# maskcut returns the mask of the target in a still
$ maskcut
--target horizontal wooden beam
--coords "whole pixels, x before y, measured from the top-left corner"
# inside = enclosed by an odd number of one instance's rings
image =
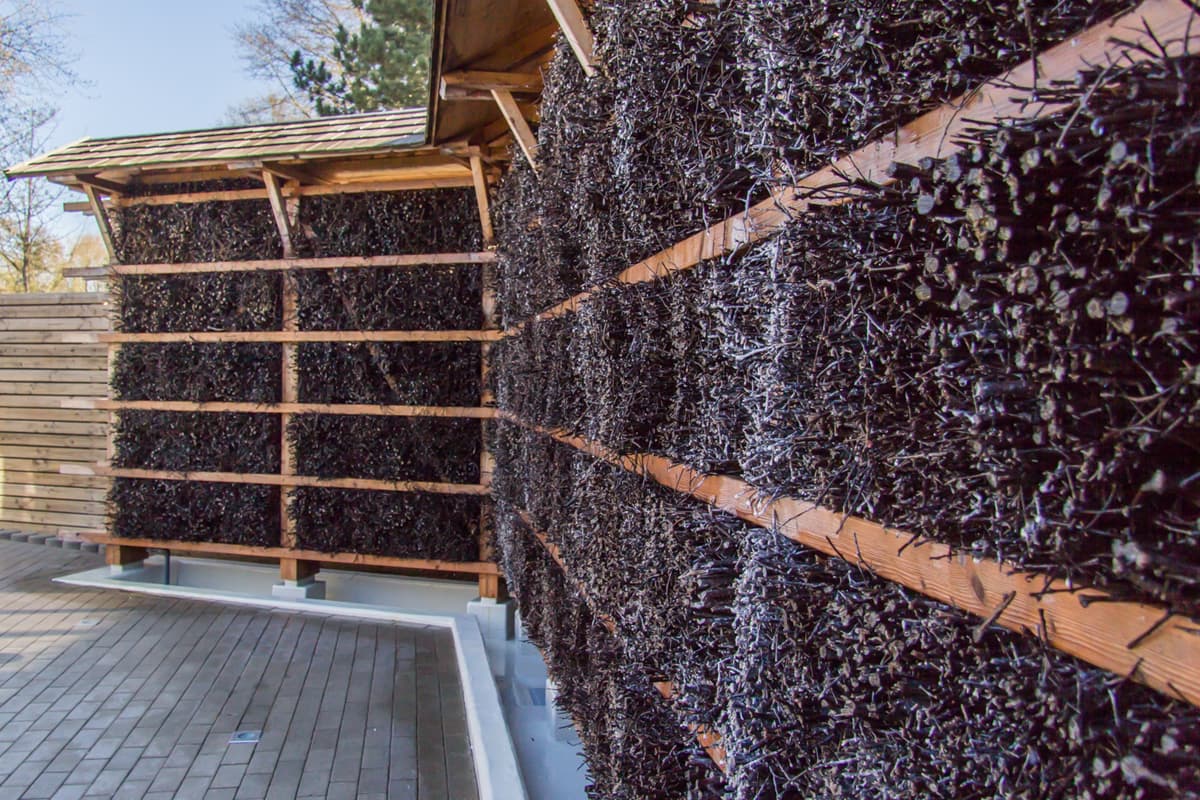
[[[373,192],[387,192],[469,187],[473,184],[469,172],[460,177],[446,177],[410,180],[375,180],[334,184],[291,186],[285,189],[284,196],[316,196]],[[266,187],[248,189],[133,196],[109,197],[104,204],[109,206],[121,207],[166,205],[222,201],[268,200]],[[92,210],[87,202],[66,202],[63,206],[65,212],[88,212]]]
[[[363,257],[334,257],[267,259],[261,260],[138,264],[114,264],[108,268],[119,275],[155,275],[236,272],[347,269],[369,268],[491,264],[496,261],[496,253],[488,251],[472,252],[409,254]]]
[[[278,403],[163,401],[132,401],[95,398],[73,398],[63,401],[62,408],[89,410],[130,410],[208,413],[324,414],[329,415],[466,418],[483,419],[494,419],[498,412],[494,407],[468,407],[370,404]]]
[[[61,270],[64,278],[77,278],[91,280],[100,280],[107,279],[111,268],[107,266],[95,266],[91,267],[65,267]]]
[[[331,564],[492,575],[500,572],[495,564],[487,562],[462,562],[382,556],[357,553],[331,553],[313,550],[255,546],[219,543],[117,537],[102,532],[84,531],[77,534],[80,539],[102,545],[166,550],[211,555],[227,555],[271,559],[291,559]]]
[[[413,342],[492,342],[502,337],[501,331],[479,330],[449,330],[443,331],[216,331],[149,333],[123,333],[119,332],[87,334],[64,333],[63,342],[84,343],[96,342],[104,344],[145,343],[314,343],[347,343],[370,342],[392,343]]]
[[[354,478],[322,478],[313,476],[195,471],[190,472],[111,467],[103,464],[88,465],[64,464],[59,470],[61,474],[84,476],[215,483],[360,490],[485,496],[490,493],[490,488],[483,484],[461,484],[421,481],[400,481]]]
[[[543,81],[540,73],[518,73],[468,70],[445,73],[440,82],[440,96],[446,100],[474,100],[493,101],[491,90],[501,90],[516,94],[537,94],[541,92]]]
[[[1141,61],[1157,56],[1159,42],[1170,43],[1169,52],[1200,53],[1200,36],[1187,34],[1198,15],[1182,0],[1147,0],[1132,11],[1096,25],[1037,56],[975,90],[913,120],[893,134],[869,144],[778,191],[765,200],[630,267],[603,286],[654,281],[672,273],[689,270],[708,260],[728,255],[764,239],[813,206],[845,203],[853,197],[844,184],[855,177],[880,184],[893,182],[886,172],[894,161],[915,164],[925,157],[944,158],[962,149],[962,136],[982,122],[1009,119],[1036,119],[1056,112],[1063,106],[1030,101],[1029,95],[1015,87],[1049,86],[1052,82],[1069,80],[1097,64]],[[537,314],[535,321],[569,314],[602,289],[595,286]],[[509,327],[508,334],[517,333],[528,321]]]
[[[1200,637],[1195,632],[1196,622],[1183,616],[1170,616],[1162,606],[1115,599],[1103,592],[1004,563],[956,552],[950,546],[794,498],[771,497],[737,477],[707,475],[654,454],[619,454],[599,444],[563,431],[527,424],[502,412],[503,417],[631,472],[649,477],[662,485],[694,497],[756,526],[774,530],[796,542],[831,557],[844,559],[883,578],[1017,632],[1038,636],[1052,647],[1122,677],[1127,677],[1200,707]]]

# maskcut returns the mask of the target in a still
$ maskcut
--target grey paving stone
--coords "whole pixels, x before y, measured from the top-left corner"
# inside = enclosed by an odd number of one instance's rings
[[[61,546],[33,554],[25,545],[0,539],[1,629],[22,635],[22,662],[7,667],[0,685],[0,798],[160,797],[201,798],[393,797],[474,798],[474,780],[449,634],[438,630],[215,606],[191,601],[100,593],[63,587],[39,592],[37,582],[102,564],[95,555]],[[102,624],[79,629],[65,645],[52,615],[37,613],[52,602],[54,612],[79,610]],[[231,732],[250,729],[263,731],[258,745],[228,745]]]

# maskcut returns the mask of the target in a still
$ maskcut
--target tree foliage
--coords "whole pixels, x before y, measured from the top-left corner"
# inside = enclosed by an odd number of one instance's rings
[[[62,35],[61,17],[54,3],[43,0],[0,0],[0,158],[6,166],[31,158],[46,149],[57,110],[45,101],[58,85],[66,84],[73,78]],[[0,290],[37,291],[61,284],[61,270],[68,256],[53,221],[63,188],[40,179],[4,182],[0,202]]]
[[[253,7],[253,19],[238,24],[233,31],[236,45],[248,75],[268,82],[274,86],[267,94],[248,99],[230,108],[226,116],[229,124],[249,124],[315,117],[316,110],[310,96],[296,85],[291,67],[294,58],[315,64],[329,63],[334,71],[333,52],[339,29],[356,29],[367,20],[366,12],[352,0],[258,0]]]
[[[427,100],[432,14],[431,4],[426,0],[352,0],[354,7],[365,15],[354,33],[344,24],[338,25],[328,59],[308,57],[300,50],[294,51],[289,62],[295,86],[308,97],[318,115],[324,116],[423,105]]]

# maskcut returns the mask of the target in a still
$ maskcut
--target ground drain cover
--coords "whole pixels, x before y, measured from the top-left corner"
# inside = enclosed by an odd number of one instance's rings
[[[230,744],[253,744],[259,742],[261,735],[261,731],[241,731],[233,733],[229,741]]]

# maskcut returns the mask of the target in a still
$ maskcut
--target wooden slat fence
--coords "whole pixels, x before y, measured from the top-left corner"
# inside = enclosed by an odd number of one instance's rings
[[[106,293],[72,293],[68,294],[0,294],[0,527],[47,533],[69,534],[104,526],[107,477],[59,474],[63,464],[92,465],[106,456],[108,413],[102,410],[62,409],[64,399],[107,395],[107,348],[101,344],[74,344],[80,333],[109,331],[109,307]]]

